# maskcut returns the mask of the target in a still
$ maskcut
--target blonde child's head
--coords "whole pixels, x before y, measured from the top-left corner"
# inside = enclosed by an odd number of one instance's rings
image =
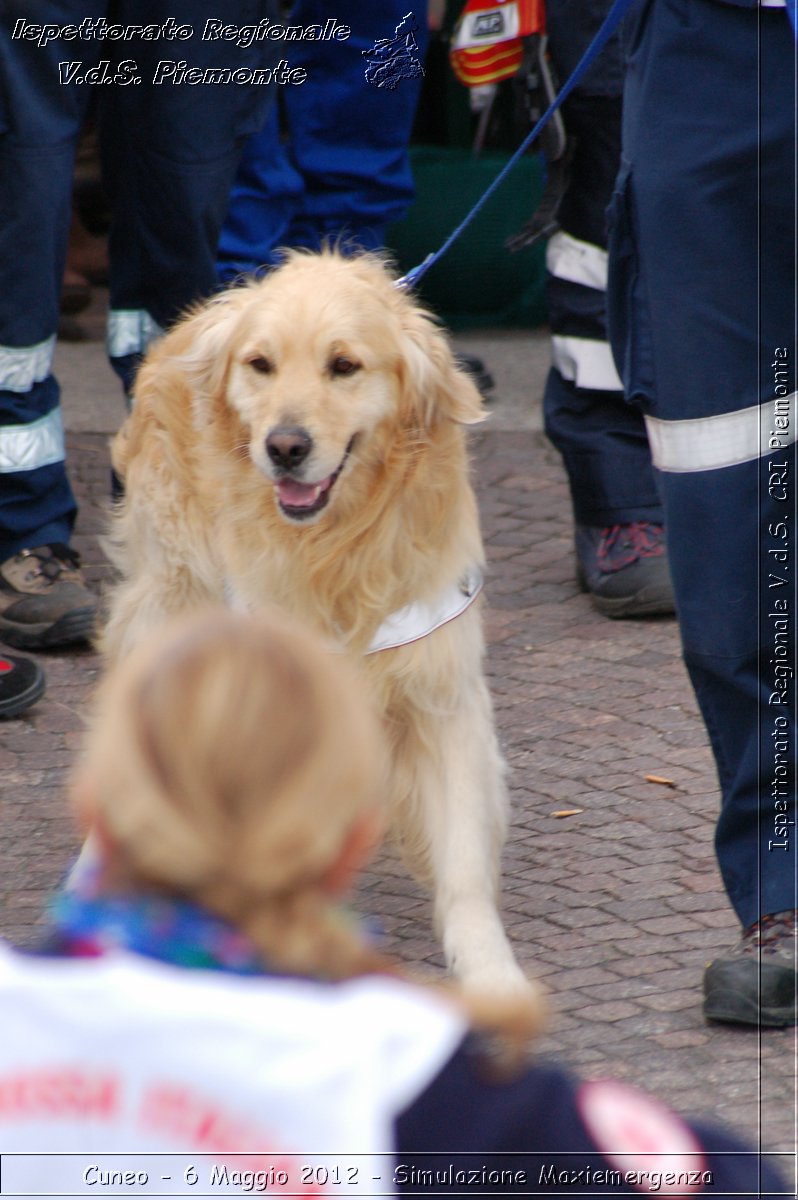
[[[238,925],[283,966],[331,975],[348,974],[355,968],[345,936],[325,949],[333,894],[345,884],[381,829],[382,733],[345,661],[278,613],[246,617],[219,608],[170,625],[111,672],[98,693],[95,719],[74,785],[75,803],[104,846],[108,877],[123,886],[154,887],[188,897]]]

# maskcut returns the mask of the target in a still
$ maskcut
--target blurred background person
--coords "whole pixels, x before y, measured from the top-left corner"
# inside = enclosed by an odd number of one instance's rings
[[[308,71],[304,86],[283,90],[263,129],[248,140],[236,177],[220,239],[218,260],[220,277],[225,283],[242,273],[256,273],[275,262],[274,253],[281,245],[318,250],[326,241],[340,242],[343,249],[384,249],[388,226],[403,217],[414,196],[408,147],[421,89],[428,38],[425,5],[420,6],[418,17],[397,0],[374,5],[364,0],[349,0],[336,8],[336,18],[351,31],[345,40],[292,42],[291,63]],[[297,0],[293,20],[303,25],[324,24],[330,8],[319,0]],[[390,67],[378,75],[379,55]]]
[[[673,614],[674,606],[663,527],[663,508],[656,486],[645,425],[639,409],[627,404],[608,341],[606,313],[607,261],[607,212],[620,162],[623,61],[620,34],[614,35],[562,107],[569,148],[566,186],[555,217],[559,227],[546,244],[547,297],[552,340],[552,363],[544,395],[545,431],[562,456],[569,483],[575,523],[575,545],[578,581],[600,613],[616,618]],[[610,9],[610,0],[545,0],[548,49],[560,82],[570,77]]]

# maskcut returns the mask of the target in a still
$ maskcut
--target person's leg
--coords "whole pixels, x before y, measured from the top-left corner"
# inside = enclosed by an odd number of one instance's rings
[[[573,149],[569,184],[558,213],[559,229],[547,246],[547,296],[552,339],[552,364],[544,395],[545,432],[562,455],[569,482],[576,528],[576,548],[579,579],[599,610],[609,616],[621,617],[673,612],[673,600],[662,534],[662,508],[655,484],[643,418],[638,408],[627,404],[606,336],[606,214],[620,159],[621,97],[575,94],[565,108],[566,125]]]
[[[786,912],[761,964],[753,955],[714,964],[707,976],[707,1015],[723,1019],[779,1024],[795,1021],[795,682],[792,670],[796,586],[792,540],[795,508],[795,199],[792,157],[795,140],[795,46],[784,9],[749,10],[698,0],[691,4],[649,5],[633,36],[625,100],[624,163],[616,192],[611,243],[611,333],[627,390],[644,402],[654,461],[661,473],[670,556],[685,658],[713,746],[723,795],[716,844],[720,872],[751,949],[757,945],[759,919]]]
[[[139,360],[150,340],[194,302],[217,289],[216,250],[231,187],[245,138],[262,127],[276,94],[275,85],[230,81],[189,83],[178,72],[183,61],[187,70],[233,70],[242,78],[248,72],[272,68],[286,53],[284,43],[262,38],[245,47],[234,40],[204,40],[201,35],[207,20],[219,18],[218,6],[207,0],[112,0],[113,19],[122,24],[163,23],[168,17],[195,30],[191,39],[175,43],[167,58],[163,40],[124,43],[123,55],[135,60],[142,84],[111,88],[102,96],[101,123],[104,174],[112,209],[109,353],[113,365],[129,390]],[[279,0],[239,0],[225,7],[224,20],[231,25],[256,25],[262,19],[278,22],[291,6]]]
[[[291,63],[308,71],[305,83],[282,94],[286,140],[271,161],[277,124],[251,140],[237,178],[221,241],[221,271],[226,278],[239,264],[250,270],[275,260],[273,252],[282,245],[318,250],[326,242],[338,242],[343,249],[382,249],[387,227],[402,216],[414,195],[407,149],[421,86],[421,75],[399,79],[394,88],[376,86],[366,80],[367,61],[363,54],[380,38],[391,38],[407,14],[406,6],[395,1],[375,6],[359,0],[343,7],[337,15],[352,30],[345,40],[291,42]],[[299,0],[291,22],[304,27],[325,24],[330,12],[320,0]],[[428,34],[421,18],[413,35],[418,63],[423,62]]]
[[[237,171],[220,237],[217,255],[217,268],[221,281],[228,282],[243,274],[256,274],[275,262],[275,250],[289,244],[289,229],[294,215],[301,206],[304,189],[302,177],[292,160],[291,150],[281,132],[280,110],[283,106],[278,98],[262,129],[247,140]]]
[[[11,36],[16,21],[29,18],[28,7],[13,0],[0,19],[0,72],[5,82],[0,103],[0,468],[0,637],[14,645],[36,647],[83,639],[93,628],[96,602],[77,576],[75,556],[68,547],[77,509],[67,475],[58,385],[51,370],[68,233],[75,144],[89,92],[87,86],[59,82],[59,61],[75,59],[74,45],[57,40],[44,44]],[[103,15],[105,0],[43,0],[36,13],[36,23],[61,25]],[[88,67],[100,51],[94,42],[80,46]]]
[[[380,39],[391,40],[400,25],[414,47],[407,59],[423,66],[428,38],[424,9],[415,21],[408,18],[408,7],[397,0],[375,5],[359,0],[349,6],[351,35],[345,42],[318,44],[319,53],[310,55],[308,83],[289,99],[289,120],[297,165],[305,180],[304,224],[306,242],[312,228],[314,239],[337,238],[365,249],[382,248],[388,226],[403,216],[414,195],[408,148],[422,83],[422,72],[411,69],[391,87],[368,73],[369,62],[366,56]],[[322,0],[304,0],[301,9],[310,22],[322,22],[327,11]]]

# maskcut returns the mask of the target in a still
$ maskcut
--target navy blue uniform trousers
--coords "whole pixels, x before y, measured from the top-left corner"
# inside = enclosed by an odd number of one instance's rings
[[[786,10],[704,0],[648,0],[629,22],[622,166],[612,204],[609,294],[610,334],[627,393],[642,405],[662,489],[669,554],[686,663],[711,739],[723,794],[715,849],[726,890],[744,927],[766,914],[796,907],[795,757],[796,494],[795,455],[796,272],[795,117],[796,46]]]
[[[112,207],[110,353],[126,387],[147,341],[191,302],[216,288],[215,251],[243,140],[262,125],[275,92],[273,86],[252,83],[200,84],[153,82],[160,61],[185,62],[189,68],[226,67],[246,71],[273,66],[285,53],[285,42],[255,41],[249,48],[228,40],[202,40],[206,18],[220,18],[236,26],[278,19],[291,8],[277,0],[236,0],[221,7],[208,0],[42,0],[33,7],[22,0],[6,0],[0,20],[0,447],[0,562],[24,547],[69,540],[76,509],[65,466],[58,386],[51,369],[69,224],[75,146],[91,92],[98,93],[104,173]],[[188,39],[106,40],[58,37],[46,43],[12,36],[18,22],[79,26],[86,18],[117,25],[174,23],[193,30]],[[102,62],[101,77],[120,76],[117,83],[95,85],[85,80],[86,71]],[[82,82],[63,82],[58,63],[78,62]]]
[[[641,521],[662,522],[662,509],[654,478],[645,428],[639,409],[627,404],[607,343],[606,308],[607,211],[620,161],[622,72],[620,37],[613,37],[564,106],[563,114],[572,149],[569,184],[558,212],[560,230],[549,242],[547,253],[547,295],[553,361],[544,392],[545,432],[564,458],[576,523],[596,527]],[[561,81],[571,74],[610,7],[610,0],[548,0],[546,7],[550,53]]]

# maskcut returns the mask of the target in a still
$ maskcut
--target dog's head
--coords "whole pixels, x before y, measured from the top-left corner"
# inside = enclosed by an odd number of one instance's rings
[[[262,280],[220,294],[192,319],[196,326],[186,364],[195,386],[195,419],[201,426],[225,409],[236,415],[251,461],[273,485],[280,514],[290,522],[313,523],[326,510],[334,511],[344,478],[379,461],[397,439],[427,440],[442,423],[471,424],[484,418],[480,398],[469,377],[457,370],[448,343],[429,315],[399,288],[381,260],[372,254],[347,258],[328,250],[319,255],[290,252],[282,265]]]

